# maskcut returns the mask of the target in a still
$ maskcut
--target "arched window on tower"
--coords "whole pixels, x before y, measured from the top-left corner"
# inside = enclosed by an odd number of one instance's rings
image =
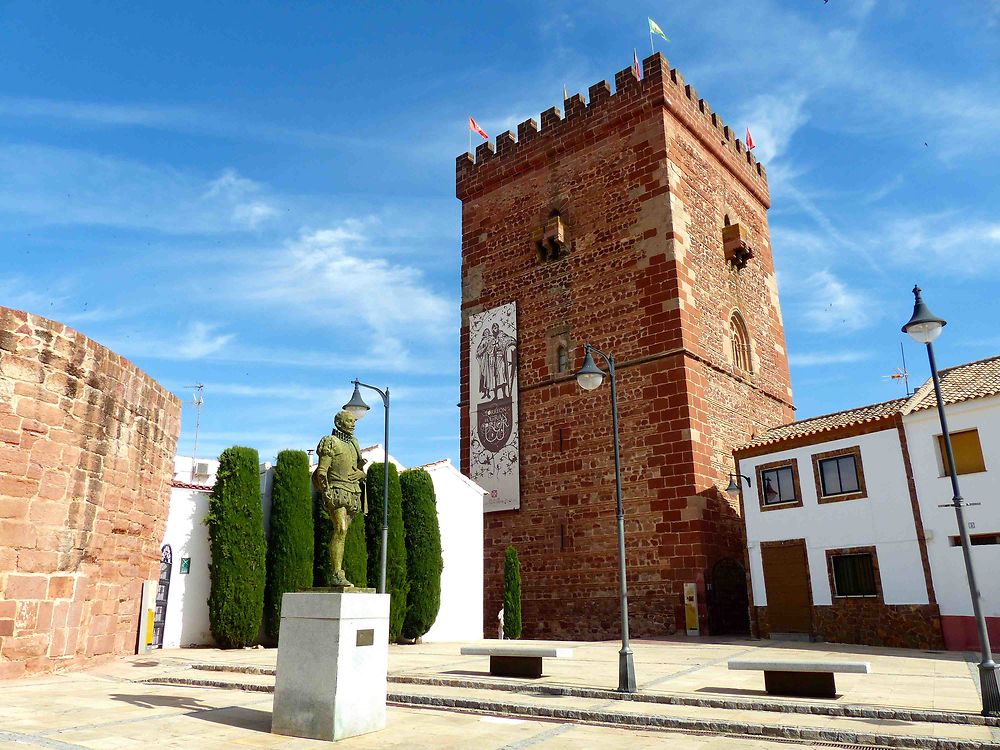
[[[752,373],[752,360],[750,340],[746,325],[739,312],[733,312],[730,321],[730,328],[733,364],[738,369],[748,373]]]

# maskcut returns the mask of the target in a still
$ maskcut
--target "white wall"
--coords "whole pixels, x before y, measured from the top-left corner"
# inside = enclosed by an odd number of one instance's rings
[[[423,467],[431,476],[435,489],[444,563],[441,584],[441,606],[435,623],[423,638],[425,642],[442,641],[478,640],[483,638],[483,528],[484,490],[460,473],[448,460]]]
[[[875,545],[885,604],[927,604],[928,600],[908,487],[897,429],[891,429],[850,438],[829,441],[740,460],[739,471],[752,478],[753,486],[743,488],[744,508],[755,606],[766,606],[766,600],[760,542],[805,538],[814,605],[830,605],[832,600],[825,552],[829,549]],[[811,455],[859,445],[868,498],[822,504],[818,503]],[[796,458],[803,501],[803,506],[760,511],[756,465]]]
[[[904,422],[925,531],[929,535],[928,552],[936,594],[942,615],[973,615],[961,546],[951,546],[949,538],[958,534],[955,510],[937,506],[952,502],[952,490],[949,477],[942,475],[943,469],[938,453],[936,436],[941,434],[938,412],[933,408],[906,415]],[[986,468],[985,472],[959,475],[961,493],[966,502],[978,502],[982,505],[965,508],[966,521],[974,525],[969,534],[1000,533],[1000,397],[991,397],[945,406],[950,432],[978,428]],[[1000,617],[1000,545],[972,546],[972,556],[983,601],[985,617]]]
[[[210,552],[208,529],[203,521],[208,511],[208,491],[172,487],[167,523],[162,544],[171,544],[173,559],[164,630],[163,646],[212,645],[207,605],[210,588],[209,568]],[[176,457],[174,480],[191,484],[191,458]],[[211,473],[209,477],[198,477],[195,482],[210,485],[214,483],[218,461],[208,461]],[[181,574],[181,558],[191,558],[190,574]]]

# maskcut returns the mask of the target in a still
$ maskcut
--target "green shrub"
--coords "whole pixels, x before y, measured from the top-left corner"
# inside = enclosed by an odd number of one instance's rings
[[[314,497],[313,514],[315,531],[314,570],[314,585],[318,587],[328,587],[333,585],[334,572],[332,566],[329,547],[333,532],[333,524],[317,492]],[[353,519],[345,540],[345,550],[343,563],[346,577],[358,588],[368,587],[367,573],[368,559],[365,534],[365,517],[359,513]]]
[[[367,571],[368,560],[365,533],[366,520],[364,516],[359,513],[353,519],[345,539],[344,568],[347,579],[353,583],[356,587],[363,588],[368,586]]]
[[[425,634],[434,623],[440,607],[441,589],[441,577],[443,566],[441,538],[433,482],[429,473],[422,469],[411,469],[403,472],[400,478],[407,564],[408,592],[405,618],[402,629],[402,636],[407,639],[416,639]]]
[[[313,492],[314,553],[313,580],[316,587],[328,587],[332,585],[334,571],[332,569],[329,548],[333,532],[333,523],[327,512],[319,493]]]
[[[267,575],[264,606],[266,635],[273,640],[278,639],[282,595],[287,592],[301,591],[313,585],[313,553],[314,537],[312,513],[312,492],[308,456],[304,451],[286,450],[278,454],[273,476],[271,500],[270,533],[267,549]]]
[[[210,630],[217,644],[223,648],[237,648],[254,644],[261,630],[264,597],[266,544],[264,536],[257,450],[250,448],[234,446],[225,450],[220,456],[216,482],[209,496],[209,512],[206,517],[211,547],[209,610]]]
[[[408,584],[407,577],[407,565],[400,482],[396,467],[389,463],[389,528],[388,533],[386,587],[391,596],[390,605],[389,641],[394,642],[399,639],[405,619]],[[368,559],[367,576],[369,583],[378,586],[383,515],[384,470],[382,462],[370,465],[367,474],[366,487],[369,510],[365,523]]]
[[[522,632],[521,603],[521,586],[520,565],[516,548],[512,544],[506,548],[504,571],[504,595],[503,599],[504,617],[504,632],[505,638],[516,639],[520,637]]]

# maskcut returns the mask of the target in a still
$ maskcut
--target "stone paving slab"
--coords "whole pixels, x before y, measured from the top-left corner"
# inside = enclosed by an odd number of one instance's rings
[[[586,733],[579,723],[632,723],[631,731],[646,724],[690,730],[705,726],[717,733],[742,724],[759,732],[787,726],[828,743],[847,737],[863,738],[868,745],[881,736],[895,746],[936,747],[1000,747],[1000,727],[983,725],[977,689],[966,654],[800,643],[719,639],[633,641],[641,701],[616,701],[618,642],[558,642],[554,645],[574,648],[574,660],[545,662],[546,675],[536,681],[490,677],[488,657],[459,655],[460,643],[390,646],[390,692],[414,704],[389,712],[419,725],[435,707],[413,708],[420,699],[428,705],[450,701],[451,710],[434,721],[471,727],[503,719],[480,715],[483,711],[496,713],[527,712],[525,716],[507,716],[511,727],[533,726],[536,733],[563,728],[542,740],[545,747],[557,747],[574,737],[578,748]],[[254,727],[270,709],[270,695],[221,689],[132,684],[149,679],[192,678],[251,684],[266,691],[272,684],[276,650],[173,649],[114,661],[91,671],[7,682],[0,726],[0,748],[12,740],[2,732],[43,733],[55,743],[74,731],[83,733],[73,747],[135,747],[134,734],[86,724],[96,716],[128,727],[140,721],[178,725],[154,742],[162,747],[318,747],[314,741],[306,745],[283,745]],[[726,662],[732,658],[861,660],[872,663],[872,675],[840,675],[837,700],[775,699],[763,692],[763,674],[730,672]],[[680,747],[742,747],[737,739],[715,737],[676,745]],[[421,744],[405,733],[412,747],[506,747],[470,742]],[[863,707],[870,714],[851,718],[811,714],[820,707],[827,713]],[[559,706],[575,707],[576,714],[558,714]],[[558,718],[547,730],[538,719]],[[455,708],[477,714],[467,721]],[[193,664],[207,664],[215,670],[191,669]],[[126,689],[140,691],[127,701]],[[243,674],[215,671],[241,669]],[[781,710],[798,712],[792,719]],[[678,737],[673,732],[652,737]]]
[[[26,746],[63,750],[110,750],[143,747],[219,750],[242,747],[281,750],[317,750],[330,744],[270,734],[272,697],[221,690],[144,685],[72,675],[62,675],[29,684],[25,680],[6,692],[4,704],[4,718],[11,708],[26,710],[18,727],[0,726],[0,749],[21,750]],[[553,750],[588,748],[643,750],[674,748],[686,750],[775,750],[780,746],[762,739],[647,731],[456,712],[389,706],[387,729],[383,731],[338,742],[337,750],[411,750],[418,747],[439,750],[520,750],[531,747]],[[60,717],[54,726],[50,717]]]

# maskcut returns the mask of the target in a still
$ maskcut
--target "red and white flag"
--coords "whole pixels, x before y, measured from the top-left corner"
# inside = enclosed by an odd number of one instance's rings
[[[635,47],[633,50],[633,58],[634,60],[633,65],[633,69],[635,72],[636,76],[640,81],[642,78],[642,73],[639,61]]]
[[[755,144],[748,127],[746,131],[745,144],[749,152],[754,149],[756,144]]]
[[[469,118],[469,130],[475,132],[483,138],[487,140],[490,139],[486,132],[482,129],[474,119],[471,115]]]

